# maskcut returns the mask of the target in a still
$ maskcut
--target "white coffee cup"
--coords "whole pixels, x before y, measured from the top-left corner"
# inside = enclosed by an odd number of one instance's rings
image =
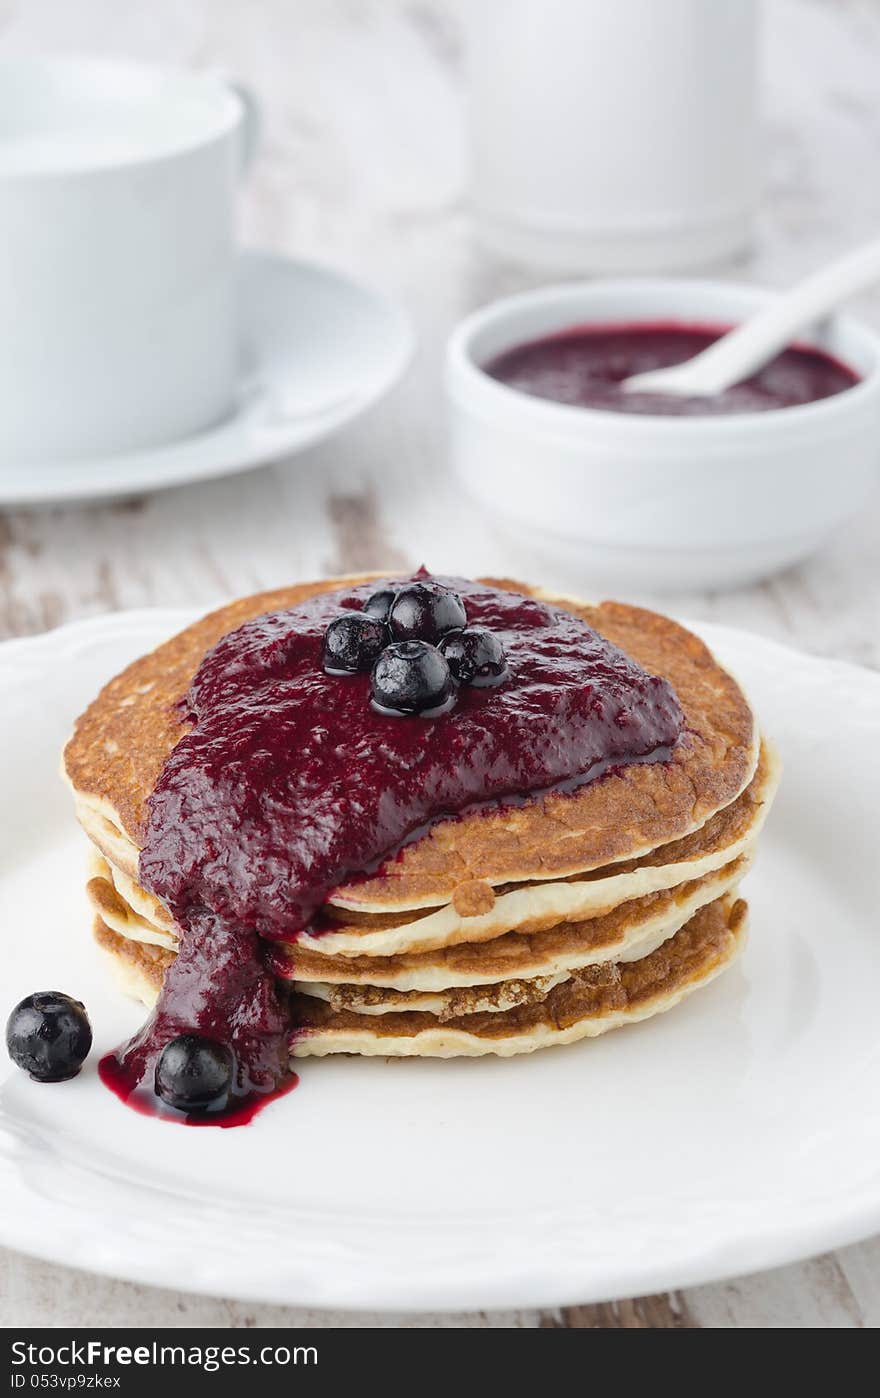
[[[218,422],[231,410],[237,369],[234,206],[239,177],[255,135],[253,101],[219,77],[155,69],[132,63],[69,59],[11,59],[0,62],[0,381],[0,463],[111,455],[177,440]]]

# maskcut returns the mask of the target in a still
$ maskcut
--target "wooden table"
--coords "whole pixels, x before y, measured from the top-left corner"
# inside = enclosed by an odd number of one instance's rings
[[[463,312],[497,294],[541,280],[487,263],[472,247],[468,230],[458,34],[452,5],[437,0],[264,0],[258,7],[239,0],[153,0],[149,7],[103,0],[32,0],[0,14],[2,49],[90,50],[227,70],[255,86],[266,109],[264,145],[243,202],[243,237],[254,245],[328,261],[385,289],[410,307],[421,345],[410,373],[383,405],[326,445],[281,466],[213,484],[113,505],[0,514],[0,635],[24,635],[109,609],[175,604],[197,605],[323,573],[427,564],[439,570],[531,576],[559,588],[595,594],[603,584],[509,538],[446,480],[441,364],[445,332]],[[751,260],[730,274],[781,284],[879,229],[880,5],[877,0],[767,0],[766,192]],[[631,1327],[875,1325],[880,1317],[880,1239],[779,1271],[685,1292],[549,1313],[357,1317],[206,1299],[114,1282],[0,1252],[0,1324],[395,1325]],[[729,593],[634,597],[681,613],[746,627],[815,652],[880,667],[880,501],[876,500],[810,562],[760,586]],[[880,326],[880,294],[858,308]]]

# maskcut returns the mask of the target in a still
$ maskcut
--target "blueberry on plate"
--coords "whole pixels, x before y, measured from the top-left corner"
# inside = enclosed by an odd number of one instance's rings
[[[385,587],[373,593],[364,604],[362,609],[365,614],[383,622],[387,621],[390,609],[399,590],[395,587]]]
[[[384,623],[371,616],[356,612],[349,612],[337,618],[329,624],[323,638],[322,649],[323,668],[327,673],[334,674],[352,673],[370,670],[388,639],[387,629]]]
[[[92,1046],[92,1032],[84,1005],[60,991],[34,993],[23,1000],[13,1009],[6,1026],[6,1045],[10,1058],[35,1080],[42,1082],[60,1082],[76,1076]]]
[[[235,1067],[234,1055],[228,1046],[206,1037],[191,1033],[185,1033],[169,1041],[162,1051],[155,1069],[155,1090],[158,1096],[169,1105],[184,1112],[197,1113],[222,1110],[226,1108],[232,1087]]]
[[[423,641],[415,640],[391,644],[385,649],[376,662],[371,675],[371,689],[373,704],[381,712],[393,714],[421,714],[433,716],[450,706],[454,695],[454,685],[448,664],[437,648]]]
[[[392,638],[397,641],[418,640],[436,642],[448,631],[464,627],[467,621],[465,609],[459,594],[432,582],[417,582],[408,585],[397,592],[388,615],[388,623]]]
[[[447,634],[440,643],[440,648],[446,659],[452,674],[458,682],[483,687],[500,684],[507,675],[504,649],[497,636],[487,628],[475,626]]]

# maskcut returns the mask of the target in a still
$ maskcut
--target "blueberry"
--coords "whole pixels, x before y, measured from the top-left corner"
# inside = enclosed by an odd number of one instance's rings
[[[452,674],[457,681],[476,686],[490,686],[500,684],[507,674],[504,649],[494,633],[483,627],[474,626],[447,634],[440,643],[440,649],[445,656]]]
[[[384,712],[404,714],[426,713],[430,715],[444,710],[451,702],[455,690],[448,664],[437,648],[423,641],[414,640],[391,644],[383,652],[374,666],[371,677],[371,689],[374,706]]]
[[[20,1002],[11,1013],[6,1028],[6,1043],[9,1056],[36,1081],[55,1082],[70,1079],[78,1073],[92,1046],[92,1031],[84,1005],[60,991],[34,993]]]
[[[363,607],[363,613],[383,622],[387,621],[389,612],[399,589],[391,587],[385,587],[375,592],[368,598]]]
[[[193,1113],[223,1110],[227,1105],[233,1081],[235,1062],[231,1048],[204,1036],[186,1032],[165,1044],[155,1069],[155,1089],[158,1096],[166,1103],[182,1111]]]
[[[350,673],[369,670],[379,655],[388,639],[387,629],[383,622],[361,613],[351,612],[338,617],[328,626],[323,639],[322,652],[323,668],[329,673]]]
[[[397,592],[388,616],[389,629],[394,640],[419,640],[435,642],[448,631],[464,627],[468,621],[460,595],[433,582],[417,582],[408,585]]]

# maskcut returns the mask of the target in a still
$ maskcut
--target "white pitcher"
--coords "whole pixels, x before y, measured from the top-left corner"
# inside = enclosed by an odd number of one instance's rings
[[[494,252],[515,260],[561,270],[588,272],[662,271],[708,264],[735,255],[747,245],[758,189],[756,94],[758,0],[467,0],[461,9],[467,40],[473,169],[472,198],[477,237]]]

